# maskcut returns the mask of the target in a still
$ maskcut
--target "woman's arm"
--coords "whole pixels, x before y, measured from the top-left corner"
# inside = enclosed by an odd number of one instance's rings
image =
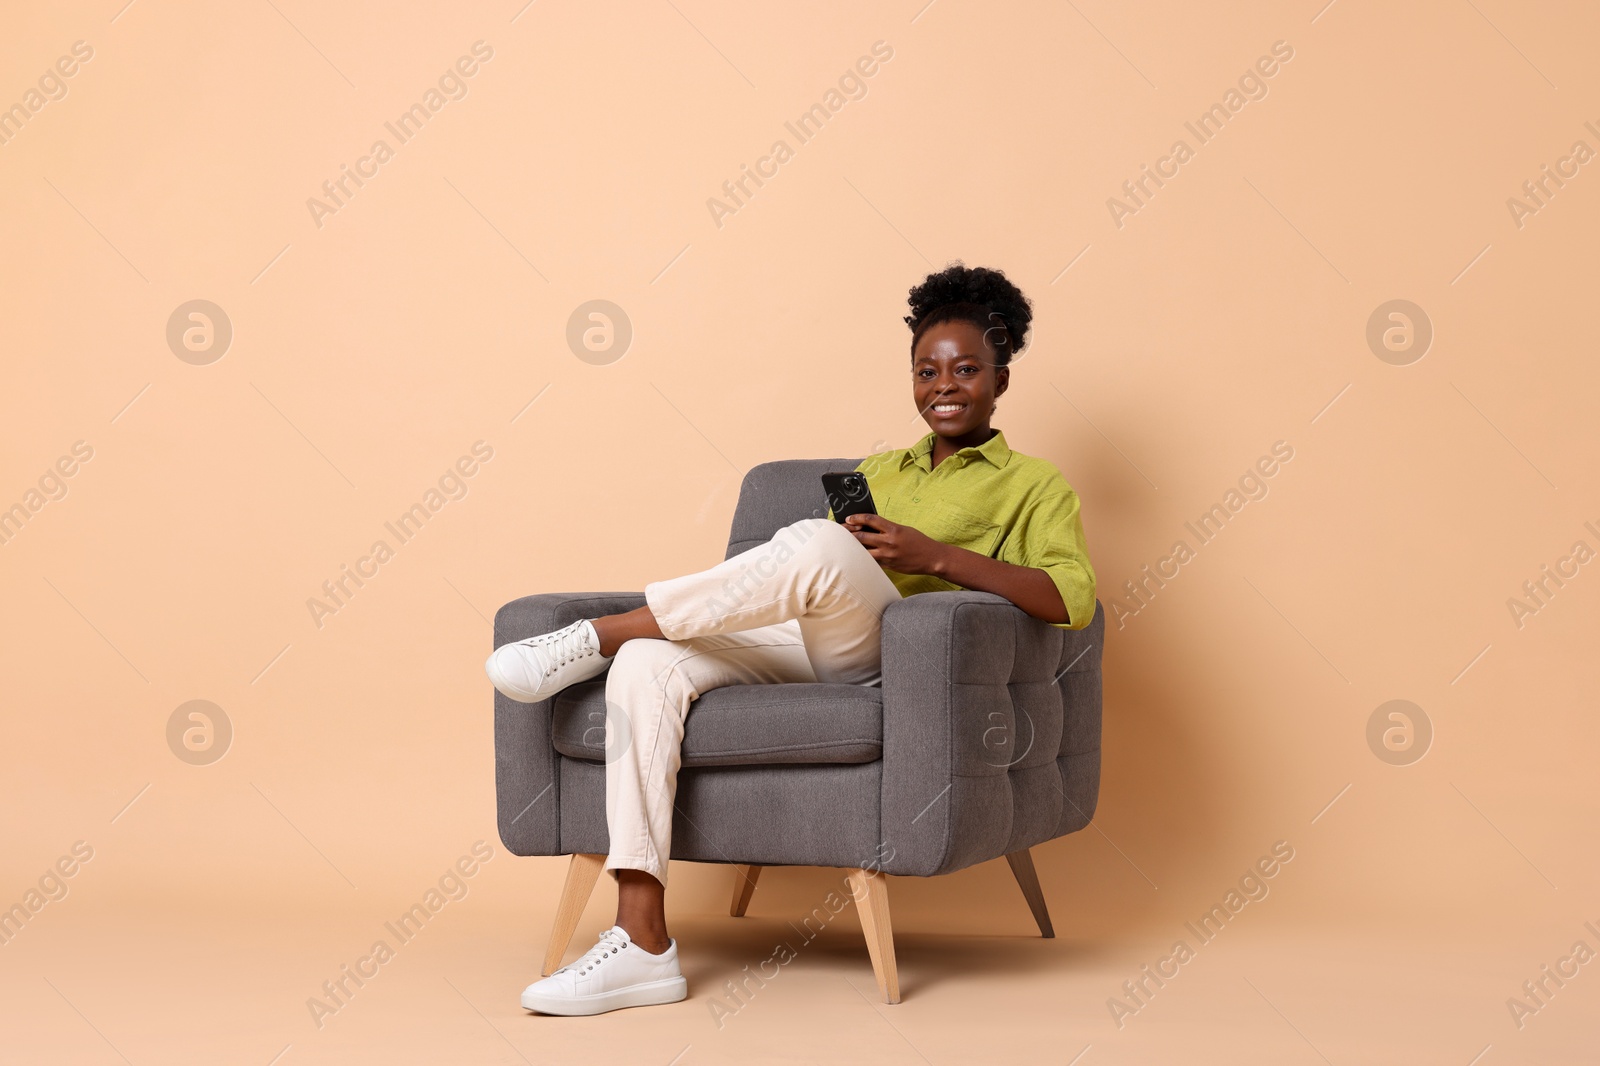
[[[912,527],[893,523],[878,515],[851,515],[844,522],[881,565],[901,573],[932,575],[967,589],[991,592],[1010,600],[1029,615],[1056,624],[1071,623],[1062,596],[1048,573],[1042,569],[1004,562],[955,546],[934,540]]]
[[[1071,623],[1060,592],[1048,573],[1042,569],[1003,562],[960,547],[935,542],[940,550],[930,574],[964,588],[995,593],[1011,601],[1029,615],[1051,623]]]

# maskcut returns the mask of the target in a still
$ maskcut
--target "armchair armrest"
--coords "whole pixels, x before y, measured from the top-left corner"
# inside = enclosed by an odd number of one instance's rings
[[[511,853],[519,855],[560,855],[559,821],[558,755],[552,744],[553,698],[530,706],[494,692],[494,737],[498,826],[501,839]],[[583,618],[631,610],[646,604],[643,592],[540,593],[510,601],[498,610],[494,622],[494,647],[557,629]]]
[[[1009,600],[993,593],[964,590],[920,593],[891,604],[883,616],[883,762],[880,867],[886,873],[930,876],[950,872],[1037,844],[1088,824],[1098,792],[1100,721],[1100,649],[1105,625],[1101,608],[1085,630],[1065,630],[1028,615]],[[1074,758],[1093,765],[1092,781],[1085,765],[1064,788],[1064,769]]]

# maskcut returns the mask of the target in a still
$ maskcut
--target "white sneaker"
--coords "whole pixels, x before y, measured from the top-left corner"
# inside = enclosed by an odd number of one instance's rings
[[[687,986],[679,967],[676,939],[670,940],[668,949],[659,955],[650,953],[632,942],[627,932],[618,924],[600,934],[598,944],[579,959],[524,989],[520,1002],[525,1009],[556,1015],[591,1015],[627,1007],[678,1002],[687,997]]]
[[[604,671],[615,656],[600,655],[598,638],[589,619],[582,619],[561,629],[501,646],[491,653],[485,664],[486,673],[498,691],[514,700],[527,703],[538,703],[574,683],[592,678]]]

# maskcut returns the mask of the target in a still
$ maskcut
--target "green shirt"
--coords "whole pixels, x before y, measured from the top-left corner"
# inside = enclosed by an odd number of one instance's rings
[[[1084,629],[1092,622],[1096,601],[1096,577],[1087,552],[1076,493],[1051,461],[1011,451],[999,429],[985,444],[961,448],[934,467],[930,456],[936,435],[931,432],[910,448],[877,453],[864,459],[856,467],[866,478],[879,514],[890,521],[915,528],[932,539],[1005,562],[1045,570],[1059,590],[1071,621],[1052,624],[1065,629]],[[885,567],[884,571],[904,597],[922,592],[955,590],[961,587],[933,575],[906,575]]]

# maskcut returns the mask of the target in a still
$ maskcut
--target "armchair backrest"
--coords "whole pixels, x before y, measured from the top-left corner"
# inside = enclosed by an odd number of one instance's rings
[[[725,559],[768,540],[783,526],[808,517],[826,517],[828,504],[820,479],[822,472],[854,470],[861,458],[781,460],[758,464],[745,474],[733,520]]]

